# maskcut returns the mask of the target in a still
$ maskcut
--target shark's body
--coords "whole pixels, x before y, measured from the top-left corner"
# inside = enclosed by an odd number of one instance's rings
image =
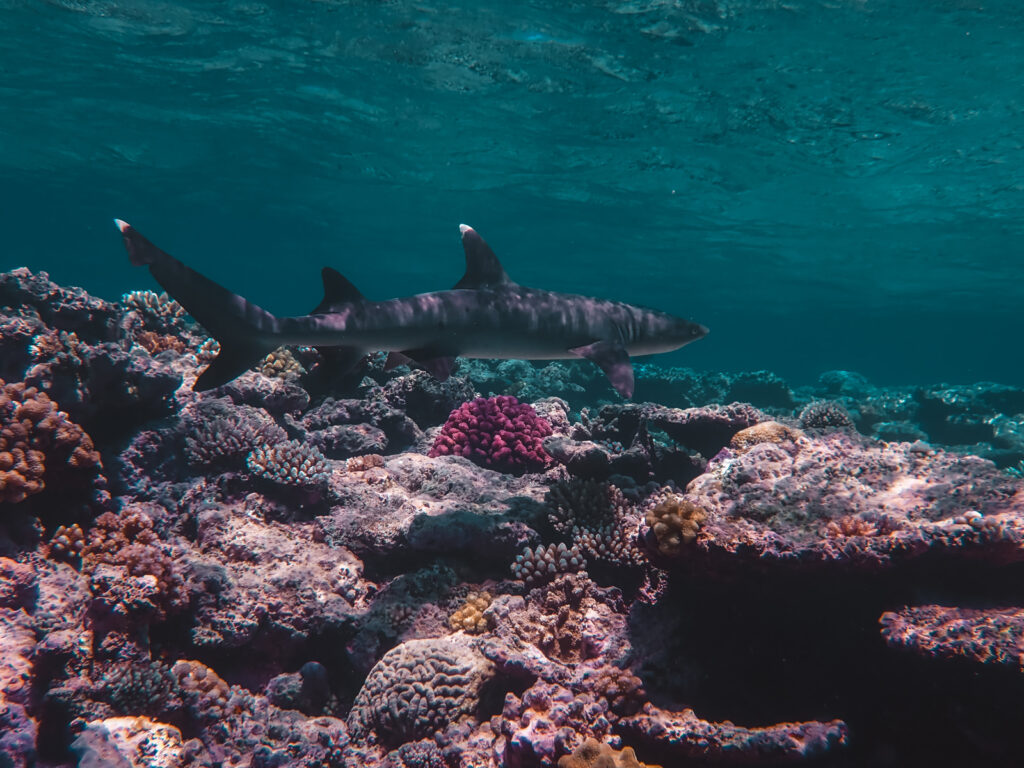
[[[447,378],[454,357],[514,359],[590,359],[600,366],[618,392],[628,399],[633,393],[633,374],[630,356],[672,351],[707,334],[703,326],[659,311],[613,301],[528,288],[512,282],[487,244],[470,226],[461,226],[467,265],[466,273],[453,289],[382,301],[367,301],[349,281],[329,267],[323,270],[325,297],[309,316],[277,317],[233,293],[157,248],[124,221],[116,220],[133,264],[146,264],[160,285],[221,343],[221,352],[194,384],[197,391],[216,387],[242,374],[273,349],[286,344],[338,347],[342,364],[353,366],[371,351],[390,351],[389,366],[409,362],[419,364],[441,379]]]

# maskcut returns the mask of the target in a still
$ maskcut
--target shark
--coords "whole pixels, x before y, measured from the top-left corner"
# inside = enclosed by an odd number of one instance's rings
[[[323,300],[307,315],[278,317],[231,291],[155,246],[124,220],[115,219],[132,265],[147,267],[161,287],[220,343],[220,351],[192,386],[197,391],[209,390],[232,381],[283,344],[331,348],[335,360],[342,369],[354,369],[369,353],[388,351],[387,370],[403,364],[418,365],[443,382],[450,374],[456,357],[535,360],[588,359],[600,367],[615,390],[627,400],[634,394],[634,374],[631,357],[672,351],[706,336],[709,330],[701,324],[662,311],[611,300],[525,287],[512,280],[486,241],[470,225],[459,225],[466,264],[464,276],[450,289],[379,301],[367,299],[350,281],[332,267],[322,268]]]

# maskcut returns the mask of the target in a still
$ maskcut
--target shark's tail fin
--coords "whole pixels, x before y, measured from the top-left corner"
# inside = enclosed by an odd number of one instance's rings
[[[274,339],[278,323],[273,315],[197,272],[155,246],[124,221],[114,219],[121,233],[131,261],[134,265],[147,265],[156,281],[221,344],[217,358],[201,373],[194,386],[195,391],[204,391],[221,385],[242,374],[279,345]]]

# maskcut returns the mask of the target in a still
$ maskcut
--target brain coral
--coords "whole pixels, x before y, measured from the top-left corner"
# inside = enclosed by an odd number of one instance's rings
[[[363,739],[373,730],[381,741],[392,746],[433,735],[461,717],[473,714],[477,710],[482,688],[493,675],[493,664],[475,649],[472,644],[459,636],[410,640],[390,650],[371,670],[355,700],[348,718],[348,727],[353,739]]]
[[[482,466],[500,471],[520,474],[524,472],[542,470],[551,461],[541,442],[552,433],[551,425],[528,404],[521,403],[513,396],[498,396],[490,398],[478,398],[462,405],[450,414],[429,453],[431,457],[450,455],[463,456]]]
[[[61,470],[93,471],[101,466],[99,454],[94,448],[91,438],[77,425],[44,393],[20,383],[5,383],[0,379],[0,502],[17,503],[45,488],[45,481]]]

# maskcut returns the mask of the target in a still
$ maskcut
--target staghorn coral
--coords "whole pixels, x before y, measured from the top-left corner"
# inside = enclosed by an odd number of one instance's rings
[[[390,650],[371,670],[355,700],[348,718],[349,733],[356,738],[364,738],[370,731],[375,732],[380,741],[393,746],[433,735],[459,719],[473,714],[477,710],[482,687],[494,674],[494,665],[475,649],[473,645],[457,636],[410,640]]]
[[[553,433],[550,423],[537,415],[532,407],[509,395],[490,398],[479,398],[464,404],[450,414],[429,453],[431,457],[452,455],[465,457],[484,467],[514,474],[543,470],[551,461],[543,447],[542,440]]]
[[[456,631],[462,630],[470,634],[482,634],[489,629],[490,623],[484,612],[493,600],[491,596],[487,591],[481,592],[470,592],[467,596],[465,601],[449,618],[449,626]]]
[[[534,549],[525,548],[512,565],[511,570],[513,576],[531,586],[552,580],[560,574],[575,573],[585,570],[586,561],[581,551],[575,545],[568,547],[564,542],[559,544],[539,545]]]
[[[5,383],[0,379],[0,502],[17,503],[44,489],[47,480],[56,477],[66,479],[76,474],[90,476],[101,467],[100,457],[88,435],[76,424],[44,393],[20,383]]]
[[[264,410],[243,405],[233,405],[227,400],[210,400],[200,402],[183,416],[181,427],[185,436],[185,453],[190,463],[197,466],[220,467],[241,467],[249,453],[258,447],[272,445],[284,441],[288,435]]]
[[[672,556],[680,553],[684,547],[691,545],[696,539],[702,524],[707,520],[707,514],[703,509],[682,496],[669,492],[654,495],[646,504],[645,519],[655,539],[657,551],[664,555]]]
[[[626,747],[621,750],[614,750],[609,744],[599,742],[593,738],[589,738],[570,755],[563,756],[558,760],[557,768],[661,768],[657,766],[638,762],[633,748]]]
[[[300,488],[316,488],[326,486],[330,477],[330,469],[326,458],[314,447],[302,442],[293,440],[281,442],[267,446],[257,446],[247,455],[246,464],[249,470],[262,479],[276,485]]]
[[[800,426],[805,429],[846,428],[853,426],[853,421],[849,413],[843,405],[835,401],[822,400],[810,403],[804,407],[799,416]]]

